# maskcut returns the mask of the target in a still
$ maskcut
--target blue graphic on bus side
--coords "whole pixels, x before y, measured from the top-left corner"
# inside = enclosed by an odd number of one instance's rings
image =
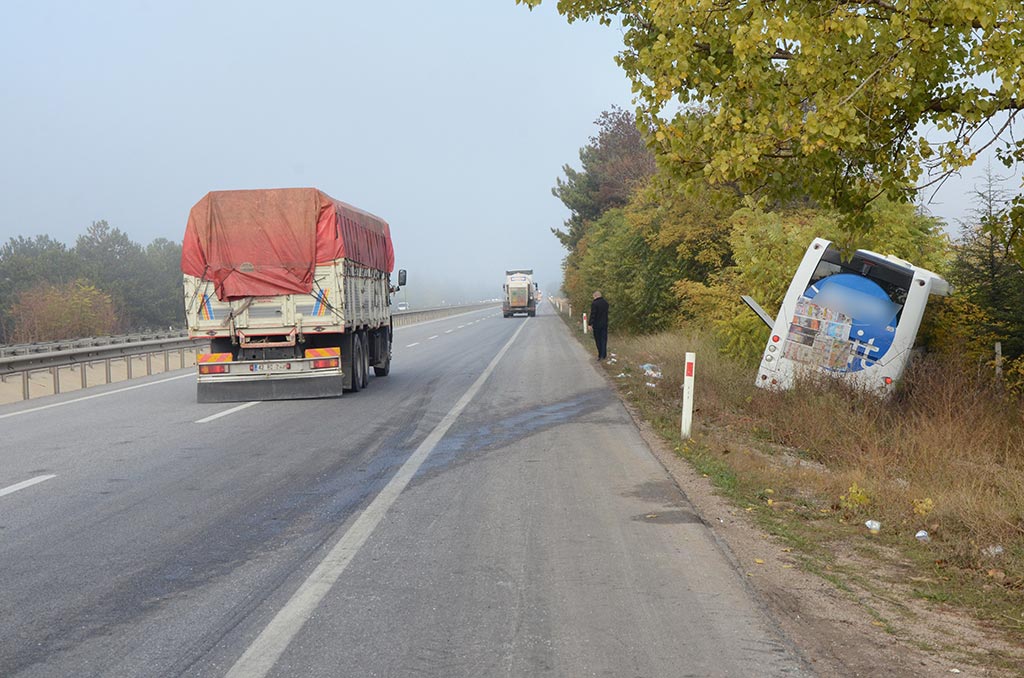
[[[834,370],[840,372],[856,372],[864,370],[883,358],[891,347],[894,338],[900,306],[892,301],[883,289],[871,279],[856,274],[840,273],[819,280],[803,293],[806,298],[815,300],[815,304],[826,307],[852,318],[852,325],[848,339],[852,343],[854,355],[845,369]]]

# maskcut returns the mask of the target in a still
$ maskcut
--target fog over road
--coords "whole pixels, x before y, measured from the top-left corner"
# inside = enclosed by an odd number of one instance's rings
[[[396,330],[392,374],[339,399],[198,405],[192,370],[123,383],[0,407],[0,676],[440,676],[803,676],[811,673],[777,632],[666,471],[656,461],[596,366],[545,303],[537,318],[502,319],[499,309],[488,309]]]

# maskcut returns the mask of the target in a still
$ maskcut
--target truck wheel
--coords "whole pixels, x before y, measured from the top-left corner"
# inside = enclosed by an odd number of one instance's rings
[[[362,386],[363,356],[362,358],[363,348],[362,343],[359,339],[358,333],[352,333],[345,336],[342,343],[343,349],[343,368],[346,374],[347,390],[354,393],[359,391]],[[347,356],[344,352],[347,347]]]
[[[361,383],[361,388],[366,388],[369,383],[370,360],[369,355],[368,335],[364,332],[362,332],[357,335],[362,346]]]

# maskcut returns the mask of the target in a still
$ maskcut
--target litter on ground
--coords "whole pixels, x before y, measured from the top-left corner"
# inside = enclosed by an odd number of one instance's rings
[[[644,372],[645,376],[649,378],[658,379],[662,378],[662,374],[661,370],[659,366],[652,364],[648,363],[640,366],[640,367]]]

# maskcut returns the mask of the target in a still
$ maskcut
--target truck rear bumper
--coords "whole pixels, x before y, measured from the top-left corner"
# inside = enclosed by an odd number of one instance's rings
[[[260,400],[275,400],[335,397],[343,394],[344,377],[340,373],[312,378],[229,380],[206,380],[197,382],[197,403],[242,402]]]

